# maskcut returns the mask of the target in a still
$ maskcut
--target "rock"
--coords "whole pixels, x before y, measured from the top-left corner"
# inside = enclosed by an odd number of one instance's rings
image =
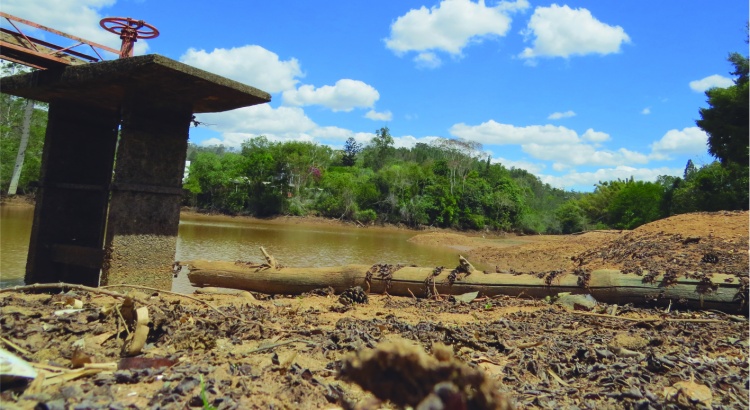
[[[581,310],[590,311],[597,305],[597,301],[589,294],[580,294],[574,295],[567,293],[560,293],[554,303],[569,310]]]
[[[648,340],[642,337],[625,333],[620,333],[615,335],[611,341],[610,345],[635,351],[640,350],[648,346]]]

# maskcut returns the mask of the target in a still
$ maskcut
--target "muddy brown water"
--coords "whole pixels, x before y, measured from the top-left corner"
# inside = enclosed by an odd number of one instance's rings
[[[418,233],[411,231],[386,231],[377,229],[333,226],[307,226],[298,224],[261,221],[238,218],[221,218],[182,214],[180,222],[176,255],[176,260],[183,261],[198,259],[217,260],[247,260],[261,262],[263,259],[258,247],[263,246],[282,264],[291,267],[315,267],[351,264],[369,264],[382,263],[427,266],[453,266],[457,264],[459,251],[411,243],[407,240]],[[0,206],[0,287],[13,286],[23,284],[33,213],[33,207]],[[191,287],[186,275],[182,274],[173,281],[173,290],[181,292],[191,292]]]

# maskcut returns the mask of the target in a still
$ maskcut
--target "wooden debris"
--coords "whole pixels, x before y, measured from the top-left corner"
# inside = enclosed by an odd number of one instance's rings
[[[278,268],[272,272],[258,271],[252,267],[221,261],[189,261],[189,278],[193,286],[231,288],[269,294],[297,295],[323,288],[331,287],[338,293],[354,286],[363,286],[373,293],[388,293],[394,296],[406,296],[429,297],[437,295],[458,295],[476,291],[485,296],[503,295],[516,296],[521,294],[539,299],[565,292],[590,295],[599,302],[620,305],[633,304],[641,306],[665,306],[673,300],[681,302],[683,307],[698,309],[712,309],[739,314],[743,302],[735,297],[742,289],[740,284],[722,282],[728,275],[716,273],[712,275],[713,281],[720,284],[716,291],[706,294],[695,292],[702,283],[698,279],[682,276],[674,278],[674,283],[667,287],[645,281],[643,276],[611,269],[593,270],[585,288],[581,286],[578,275],[556,271],[554,281],[545,281],[545,275],[517,275],[510,273],[475,275],[468,274],[476,269],[462,256],[454,270],[444,269],[437,272],[435,268],[404,266],[385,275],[373,274],[373,266],[353,265],[305,268]]]

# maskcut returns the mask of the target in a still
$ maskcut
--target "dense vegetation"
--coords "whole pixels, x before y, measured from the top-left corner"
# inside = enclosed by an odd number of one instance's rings
[[[558,231],[555,218],[544,217],[566,201],[580,195],[563,191],[541,183],[538,178],[522,170],[509,170],[480,156],[481,146],[461,140],[440,139],[433,144],[420,143],[411,149],[395,148],[388,128],[381,128],[371,143],[363,148],[351,138],[340,151],[308,142],[271,142],[261,136],[246,141],[238,151],[228,150],[221,146],[209,147],[190,146],[188,157],[192,164],[184,186],[191,192],[190,204],[199,208],[219,212],[268,216],[281,214],[300,215],[315,215],[359,221],[364,224],[376,221],[416,226],[431,226],[476,229],[543,231]]]
[[[412,148],[395,148],[389,128],[380,128],[370,143],[364,146],[349,138],[342,150],[307,142],[272,142],[262,136],[248,140],[237,150],[219,146],[202,147],[190,145],[188,155],[191,165],[184,186],[189,192],[185,204],[206,211],[264,217],[278,215],[316,215],[368,223],[397,223],[413,227],[430,226],[463,229],[515,231],[546,233],[567,233],[600,228],[631,229],[648,222],[675,214],[697,211],[748,209],[748,58],[735,52],[728,59],[734,65],[735,85],[706,91],[708,107],[700,109],[697,125],[709,134],[708,152],[718,160],[699,169],[689,160],[682,177],[662,176],[655,182],[636,181],[632,179],[599,182],[592,193],[576,193],[553,188],[528,172],[491,163],[478,143],[453,139],[439,139],[430,144],[418,143]],[[19,144],[24,100],[2,94],[0,102],[0,189],[7,191]],[[38,179],[46,112],[43,106],[34,111],[31,128],[32,132],[19,188],[21,192],[29,190],[30,182]]]
[[[4,195],[8,190],[15,166],[20,144],[27,100],[13,97],[7,94],[0,94],[0,187]],[[31,183],[38,180],[39,176],[47,119],[46,105],[36,102],[32,111],[29,127],[29,138],[25,153],[23,165],[18,183],[18,193],[24,193],[28,191]],[[20,70],[20,66],[15,64],[9,64],[2,67],[3,75],[15,74]]]

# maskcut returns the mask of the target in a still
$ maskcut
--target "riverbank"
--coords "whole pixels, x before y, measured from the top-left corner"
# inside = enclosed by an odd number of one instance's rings
[[[748,211],[727,211],[678,215],[644,225],[632,231],[602,230],[573,235],[522,235],[492,232],[469,232],[438,228],[414,229],[405,226],[371,224],[366,226],[350,221],[319,217],[280,216],[268,218],[203,213],[184,207],[180,215],[194,220],[259,222],[265,225],[323,227],[338,230],[358,230],[362,229],[386,232],[414,233],[409,242],[420,245],[457,250],[473,262],[492,267],[498,272],[540,273],[558,270],[571,271],[582,266],[589,269],[652,270],[711,270],[740,275],[748,266]],[[34,207],[33,199],[21,195],[12,197],[3,197],[0,205],[12,207]],[[701,262],[705,260],[717,261],[713,263]],[[692,238],[687,244],[681,243]]]
[[[418,394],[417,400],[450,400],[440,408],[451,408],[451,400],[476,400],[476,391],[486,389],[497,394],[495,405],[476,407],[507,409],[510,401],[520,408],[712,408],[748,408],[748,325],[745,317],[713,311],[688,311],[677,301],[668,308],[647,309],[598,303],[591,311],[570,310],[560,305],[523,296],[463,295],[463,301],[442,296],[430,298],[402,297],[371,293],[364,305],[361,294],[352,290],[345,299],[325,288],[295,297],[244,292],[237,295],[176,293],[122,287],[113,289],[67,289],[67,293],[28,294],[15,290],[0,290],[0,336],[5,348],[32,364],[38,375],[34,382],[3,383],[0,401],[10,408],[219,408],[314,408],[337,409],[404,408],[388,401]],[[580,235],[514,237],[511,241],[460,233],[415,231],[410,241],[421,245],[461,250],[472,260],[490,260],[497,270],[539,272],[576,267],[620,266],[625,269],[654,269],[679,275],[689,271],[734,272],[739,283],[748,283],[748,212],[722,212],[679,215],[629,231],[597,231]],[[123,354],[123,346],[131,346],[121,315],[142,315],[134,308],[148,310],[147,344],[133,358]],[[399,229],[395,227],[361,228],[324,219],[288,218],[262,222],[327,226],[333,229]],[[363,387],[372,379],[400,394],[378,398],[355,383],[358,370]],[[211,221],[234,220],[239,217],[185,214]],[[365,361],[377,351],[378,361]]]
[[[750,217],[748,211],[730,211],[694,213],[678,215],[650,223],[633,230],[599,230],[573,235],[524,235],[478,232],[466,232],[435,228],[419,230],[393,225],[377,225],[359,226],[352,222],[328,218],[282,216],[266,219],[260,219],[243,216],[209,215],[183,209],[182,215],[209,221],[233,220],[260,221],[265,224],[312,226],[322,226],[347,230],[363,229],[384,231],[413,232],[414,236],[409,241],[419,245],[457,250],[473,262],[494,268],[495,272],[546,273],[553,271],[572,272],[577,269],[617,269],[625,272],[640,271],[674,272],[678,274],[697,271],[732,274],[741,277],[747,276],[748,264],[748,224]]]
[[[282,215],[266,218],[259,218],[251,216],[237,216],[215,213],[209,213],[199,212],[193,209],[187,208],[182,208],[181,215],[188,216],[195,219],[211,220],[216,221],[260,221],[266,224],[273,224],[286,225],[290,224],[304,226],[326,226],[347,229],[367,229],[386,232],[390,231],[422,233],[432,232],[433,233],[453,233],[473,237],[502,238],[518,235],[511,233],[468,231],[461,231],[449,229],[433,227],[425,227],[421,229],[412,228],[401,224],[381,224],[373,223],[365,225],[354,221],[349,221],[340,219],[315,216],[294,216]]]
[[[259,218],[251,216],[201,212],[193,208],[183,207],[180,212],[181,216],[187,216],[193,219],[211,221],[260,221],[266,224],[286,225],[291,224],[303,226],[325,226],[349,229],[368,229],[386,232],[390,231],[422,233],[428,232],[453,233],[469,236],[484,236],[490,238],[501,238],[517,235],[510,233],[463,231],[432,227],[426,227],[422,229],[417,229],[402,225],[372,223],[367,225],[356,222],[339,219],[314,216],[294,216],[282,215],[266,218]],[[34,207],[35,203],[33,196],[17,195],[0,197],[0,206],[19,207]]]

